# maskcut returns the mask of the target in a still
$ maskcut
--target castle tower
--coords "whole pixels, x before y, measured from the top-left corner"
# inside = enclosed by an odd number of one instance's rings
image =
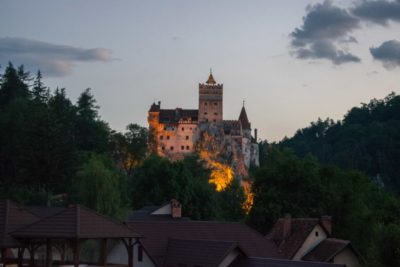
[[[151,106],[148,112],[148,118],[147,118],[149,126],[149,135],[148,139],[149,149],[152,153],[157,153],[158,143],[158,137],[157,139],[159,124],[159,119],[161,103],[159,100],[158,104],[154,103]]]
[[[199,111],[198,118],[199,122],[221,122],[223,118],[223,84],[217,84],[213,76],[211,70],[209,77],[205,84],[199,84]]]

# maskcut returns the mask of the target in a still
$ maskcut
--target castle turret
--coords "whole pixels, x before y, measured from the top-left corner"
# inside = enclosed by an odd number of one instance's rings
[[[243,135],[248,138],[251,138],[251,125],[248,119],[247,114],[244,105],[244,103],[239,116],[239,120],[240,122],[242,127]]]
[[[223,84],[217,84],[213,76],[211,70],[209,77],[205,84],[199,84],[199,115],[198,113],[199,122],[221,122],[223,118]]]

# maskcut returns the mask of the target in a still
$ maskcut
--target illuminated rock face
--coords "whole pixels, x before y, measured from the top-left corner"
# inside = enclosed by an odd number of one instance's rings
[[[251,136],[251,125],[247,117],[246,111],[243,104],[238,120],[223,120],[223,84],[217,84],[211,73],[207,81],[208,82],[199,84],[199,105],[198,109],[161,109],[161,102],[152,104],[148,114],[148,119],[150,136],[149,141],[149,146],[152,151],[171,160],[179,160],[193,153],[198,153],[201,158],[206,161],[209,166],[213,171],[211,176],[210,181],[216,184],[217,190],[223,190],[231,181],[235,177],[240,179],[248,177],[248,168],[252,165],[259,166],[259,153],[256,139]]]

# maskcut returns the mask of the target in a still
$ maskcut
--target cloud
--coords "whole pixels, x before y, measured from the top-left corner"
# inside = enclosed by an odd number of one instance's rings
[[[400,67],[400,42],[396,40],[391,40],[383,43],[378,47],[372,47],[370,48],[370,52],[374,59],[382,62],[384,67],[387,69],[392,69],[396,67]]]
[[[351,10],[353,14],[359,17],[364,20],[383,25],[387,25],[390,20],[400,22],[400,0],[387,1],[385,0],[376,0],[372,1],[362,0]]]
[[[345,9],[332,5],[331,1],[326,0],[322,3],[318,3],[307,7],[307,13],[303,20],[303,24],[300,28],[296,28],[290,35],[292,39],[291,44],[295,56],[300,59],[326,59],[335,64],[341,64],[351,62],[360,62],[361,59],[340,47],[342,44],[357,43],[357,40],[349,34],[354,30],[360,27],[360,20]]]
[[[9,61],[13,62],[15,64],[22,64],[26,66],[28,70],[35,71],[40,69],[45,76],[64,76],[70,74],[76,62],[92,62],[99,61],[106,62],[112,60],[112,53],[110,49],[100,48],[84,49],[82,48],[64,45],[57,45],[45,42],[22,38],[0,38],[0,63],[3,65]]]

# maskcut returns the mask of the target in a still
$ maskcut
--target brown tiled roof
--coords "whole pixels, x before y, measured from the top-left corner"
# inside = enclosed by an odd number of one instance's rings
[[[0,200],[0,247],[6,248],[7,247],[18,247],[20,246],[19,242],[9,235],[10,232],[39,220],[39,218],[25,209],[19,206],[15,203],[9,200]]]
[[[52,216],[44,218],[32,224],[12,232],[11,235],[15,237],[23,237],[32,238],[36,237],[41,238],[47,237],[48,238],[108,238],[131,237],[136,237],[140,236],[124,225],[116,222],[93,211],[81,205],[76,205],[65,209],[58,213]]]
[[[243,106],[240,113],[239,118],[239,122],[240,120],[243,129],[249,130],[251,129],[251,125],[248,119],[246,111],[244,106]]]
[[[169,267],[178,267],[183,265],[190,266],[215,267],[219,265],[222,261],[230,252],[238,247],[236,242],[222,241],[200,240],[168,239],[167,254],[165,259],[164,266]]]
[[[53,207],[35,206],[26,206],[28,207],[24,207],[39,218],[43,218],[51,216],[56,214],[64,210],[66,208],[64,207]]]
[[[272,240],[278,245],[278,249],[286,258],[291,259],[295,254],[304,242],[310,233],[319,222],[320,220],[316,218],[291,218],[291,232],[285,237],[283,233],[284,218],[280,218],[273,227],[269,234],[266,237],[271,240]]]
[[[219,241],[236,242],[245,254],[251,256],[279,258],[276,247],[272,241],[266,239],[259,233],[245,225],[240,223],[205,221],[192,221],[156,222],[136,222],[128,223],[129,226],[144,237],[141,241],[144,247],[154,261],[161,267],[167,252],[168,239],[173,238],[178,239],[201,240],[210,240]]]
[[[275,259],[265,258],[246,258],[242,257],[234,262],[230,267],[345,267],[345,265],[334,264],[321,262],[294,261],[288,260]]]
[[[166,123],[177,123],[180,119],[184,119],[186,118],[191,120],[192,121],[197,121],[198,119],[198,110],[194,109],[185,109],[177,108],[175,109],[161,109],[160,111],[159,118],[159,122]]]
[[[335,256],[339,253],[345,248],[350,245],[350,241],[346,240],[337,239],[331,238],[329,238],[324,240],[302,258],[303,260],[310,261],[322,261],[326,262],[329,261]]]

